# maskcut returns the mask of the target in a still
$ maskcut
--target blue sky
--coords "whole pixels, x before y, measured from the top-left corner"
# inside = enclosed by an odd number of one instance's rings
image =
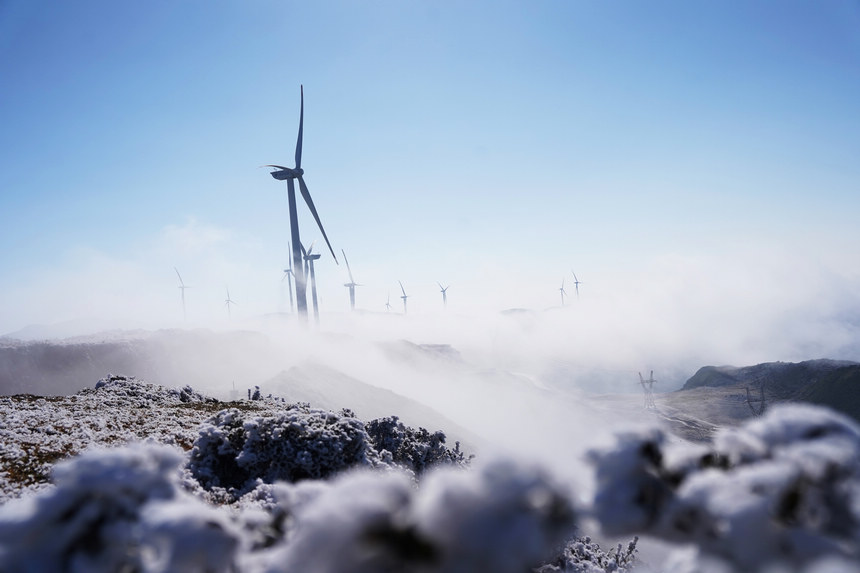
[[[337,254],[345,248],[358,283],[358,307],[378,311],[404,281],[415,313],[436,313],[442,304],[435,282],[450,283],[449,303],[457,312],[557,306],[560,281],[574,269],[583,282],[581,303],[603,297],[605,308],[663,308],[682,296],[694,310],[729,304],[738,317],[768,306],[767,316],[811,312],[826,300],[829,315],[859,313],[860,226],[860,3],[856,2],[443,2],[49,2],[9,0],[0,3],[0,250],[0,334],[33,324],[91,316],[170,322],[180,319],[174,265],[189,284],[189,314],[198,321],[223,315],[226,286],[246,317],[285,309],[280,281],[289,235],[285,185],[270,178],[263,163],[293,164],[301,83],[305,89],[304,169],[311,192]],[[346,269],[324,257],[317,266],[324,309],[346,311]],[[321,240],[306,209],[300,208],[302,237]]]

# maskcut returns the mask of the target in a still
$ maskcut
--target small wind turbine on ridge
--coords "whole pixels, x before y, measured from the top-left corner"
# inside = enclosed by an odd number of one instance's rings
[[[290,299],[290,312],[293,313],[294,309],[294,302],[292,286],[292,280],[293,272],[292,259],[288,256],[289,267],[286,269],[284,269],[284,275],[282,278],[282,283],[284,279],[288,279],[288,287]],[[288,252],[291,250],[289,241],[288,243]]]
[[[319,312],[315,277],[314,262],[319,259],[321,255],[312,253],[313,243],[312,243],[306,252],[302,244],[300,245],[305,261],[308,266],[311,284],[313,309],[315,322],[319,326]]]
[[[443,299],[443,307],[447,309],[447,291],[450,286],[450,285],[443,287],[438,281],[437,284],[441,290],[442,295]]]
[[[391,307],[390,302],[390,291],[389,291],[386,303],[385,304],[386,311],[389,312]]]
[[[342,249],[343,256],[346,264],[349,276],[350,282],[343,285],[349,289],[350,305],[350,309],[354,312],[355,304],[355,286],[364,286],[360,284],[355,282],[351,273],[351,270],[344,250]]]
[[[181,292],[181,298],[183,313],[183,319],[187,320],[186,306],[185,297],[185,289],[189,288],[191,287],[185,286],[183,280],[178,270],[175,266],[174,269],[179,279],[180,283],[179,288]]]
[[[580,284],[583,284],[578,279],[573,270],[572,269],[572,273],[574,277],[575,281],[576,282],[574,282],[577,299],[579,299],[579,292],[578,288]]]
[[[295,191],[295,180],[298,180],[300,193],[312,214],[337,264],[336,256],[326,234],[303,177],[304,172],[301,167],[303,128],[303,86],[301,86],[301,96],[300,119],[295,154],[295,167],[291,168],[273,164],[265,165],[277,169],[270,173],[274,179],[287,181],[288,200],[291,230],[292,248],[292,259],[294,264],[296,283],[296,301],[298,313],[303,320],[307,321],[307,300],[306,295],[307,279],[303,271],[301,245],[299,230]]]
[[[233,305],[238,304],[230,298],[229,288],[227,287],[226,291],[227,295],[227,297],[225,301],[225,306],[227,307],[228,313],[228,318],[231,318],[231,305]]]
[[[564,298],[566,294],[566,292],[564,288],[564,278],[563,278],[560,289],[559,289],[561,297],[561,305],[564,306]]]
[[[398,280],[402,293],[402,296],[400,297],[403,301],[404,313],[405,315],[407,312],[407,300],[408,296],[406,293],[401,281]]]

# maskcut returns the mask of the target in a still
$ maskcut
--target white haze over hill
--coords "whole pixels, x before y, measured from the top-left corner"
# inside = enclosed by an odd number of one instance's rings
[[[349,316],[346,265],[336,266],[327,254],[316,265],[323,331],[342,332],[364,339],[405,338],[416,342],[445,343],[484,354],[488,364],[508,369],[523,361],[546,371],[559,362],[572,371],[613,373],[655,369],[657,376],[679,386],[690,369],[707,364],[747,364],[774,360],[795,361],[822,357],[858,360],[860,321],[860,255],[843,245],[831,252],[809,251],[798,245],[734,245],[723,248],[640,256],[634,245],[618,251],[613,260],[593,259],[584,254],[550,266],[536,257],[502,261],[463,251],[444,269],[402,268],[374,253],[348,252],[357,283],[355,306],[365,314]],[[6,302],[0,310],[0,335],[31,339],[67,337],[111,329],[170,328],[261,329],[278,322],[291,307],[281,269],[286,261],[286,245],[276,249],[257,238],[191,220],[165,229],[128,259],[108,251],[79,251],[59,267],[30,269],[26,275],[0,279]],[[366,315],[385,314],[385,301],[390,299],[392,316],[403,312],[397,280],[402,280],[409,296],[407,317]],[[186,286],[187,317],[184,321],[174,266],[180,269]],[[526,309],[518,321],[499,317],[499,311]],[[450,286],[446,312],[436,280]],[[227,286],[235,304],[229,321],[224,302]],[[568,297],[562,309],[558,290],[563,276]],[[571,266],[582,282],[577,300]]]

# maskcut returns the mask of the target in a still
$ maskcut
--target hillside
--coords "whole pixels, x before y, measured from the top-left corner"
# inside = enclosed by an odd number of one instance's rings
[[[795,363],[775,362],[743,367],[724,366],[720,367],[706,366],[699,369],[677,393],[694,393],[707,400],[731,395],[733,402],[745,403],[746,388],[750,389],[753,397],[758,398],[763,387],[766,402],[770,404],[787,401],[800,401],[829,407],[860,421],[860,363],[820,359]]]

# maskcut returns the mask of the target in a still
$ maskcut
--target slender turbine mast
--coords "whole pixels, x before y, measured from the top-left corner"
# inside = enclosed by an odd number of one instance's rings
[[[443,300],[443,307],[447,309],[447,291],[450,286],[450,285],[443,287],[438,281],[437,284],[440,287]]]
[[[561,297],[561,303],[563,307],[564,305],[564,298],[566,294],[566,292],[564,288],[564,278],[563,278],[560,289],[559,289]]]
[[[398,281],[399,284],[402,292],[402,296],[400,297],[403,301],[404,313],[405,315],[407,312],[407,300],[408,296],[406,293],[401,281]]]
[[[178,288],[180,289],[181,293],[181,298],[183,313],[183,319],[187,320],[186,306],[185,297],[185,289],[189,288],[191,287],[185,286],[181,276],[178,270],[175,266],[174,269],[179,279],[180,284]]]
[[[290,312],[293,313],[294,311],[294,302],[292,286],[292,280],[293,272],[292,259],[288,256],[289,267],[286,269],[284,269],[284,275],[282,278],[282,283],[284,279],[288,279],[288,287],[290,298]],[[290,244],[288,241],[288,253],[290,250]]]
[[[227,295],[227,297],[225,301],[225,306],[227,307],[228,313],[228,318],[231,318],[231,305],[233,305],[238,304],[230,298],[229,288],[227,287],[226,291]]]
[[[295,192],[295,180],[298,180],[300,192],[316,222],[337,264],[337,259],[325,232],[314,204],[303,178],[304,171],[301,167],[303,127],[303,86],[301,87],[301,96],[300,119],[295,155],[295,168],[290,168],[278,165],[270,164],[265,166],[277,169],[271,172],[272,177],[278,180],[286,180],[287,184],[292,246],[292,259],[294,264],[296,283],[296,299],[298,315],[307,322],[306,278],[302,264],[302,257]]]
[[[321,256],[320,254],[312,254],[313,242],[307,251],[301,245],[301,249],[303,253],[305,262],[308,266],[311,284],[313,308],[315,323],[319,326],[319,313],[317,293],[314,266],[314,261],[318,260]]]
[[[578,288],[581,283],[582,285],[582,282],[578,280],[577,275],[576,277],[575,272],[572,271],[573,277],[574,275],[575,283],[574,281],[576,296],[578,300],[579,298],[579,292]]]
[[[354,312],[355,304],[355,286],[364,286],[360,284],[355,282],[351,273],[351,270],[349,266],[348,260],[343,249],[342,250],[343,256],[347,267],[350,281],[349,283],[346,283],[343,285],[349,289],[350,305],[350,309]]]

